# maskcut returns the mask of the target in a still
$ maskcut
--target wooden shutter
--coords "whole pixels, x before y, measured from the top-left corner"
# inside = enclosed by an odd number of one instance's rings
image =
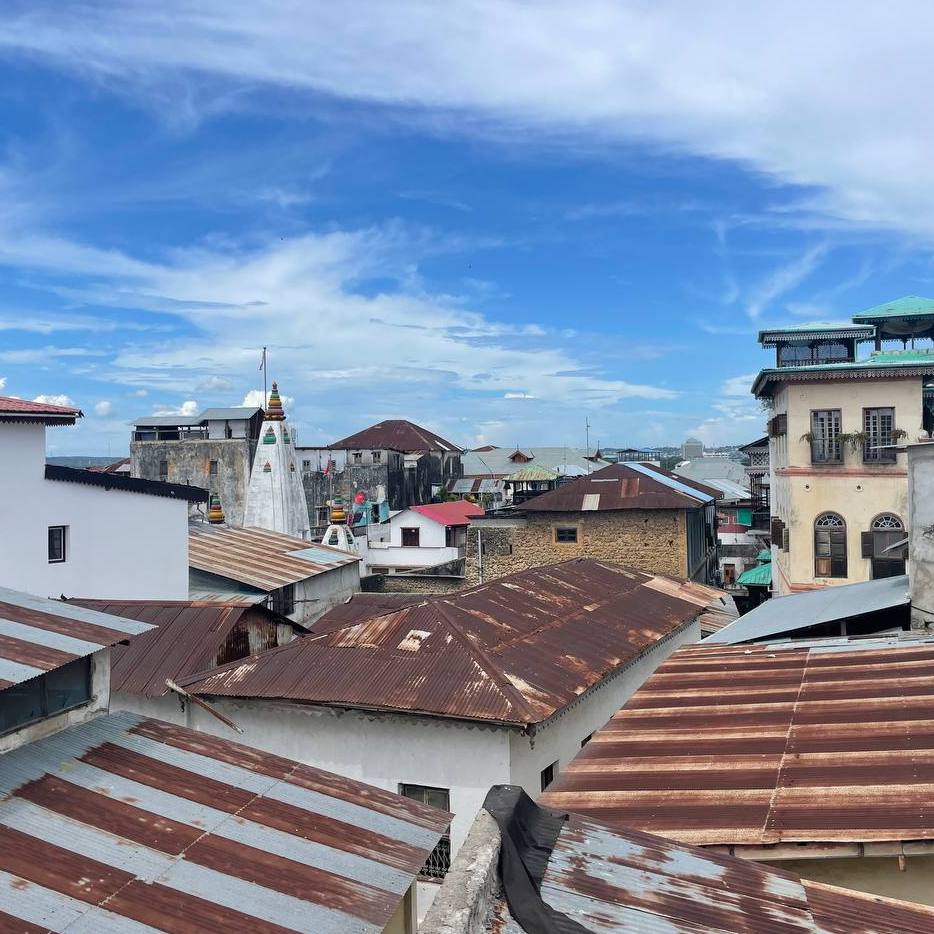
[[[790,536],[789,529],[783,526],[782,531],[782,542],[781,547],[783,551],[788,552],[790,547]]]
[[[780,545],[782,538],[782,531],[783,523],[778,517],[772,517],[771,519],[770,532],[771,542],[776,545]]]
[[[865,531],[861,533],[861,558],[873,558],[873,533],[870,531]]]

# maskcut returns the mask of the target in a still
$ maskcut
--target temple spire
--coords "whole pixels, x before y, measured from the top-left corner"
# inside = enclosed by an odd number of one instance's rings
[[[265,413],[265,419],[268,421],[284,421],[286,417],[278,390],[276,381],[274,380]]]

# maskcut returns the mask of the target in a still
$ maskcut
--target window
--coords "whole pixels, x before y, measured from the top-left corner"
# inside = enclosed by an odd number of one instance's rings
[[[294,584],[289,584],[272,592],[272,608],[273,612],[286,616],[292,614],[295,610]]]
[[[372,463],[377,464],[382,463],[382,451],[372,451]]]
[[[363,457],[362,452],[352,452],[352,462],[355,464],[362,464],[362,459]]]
[[[893,434],[894,430],[894,408],[863,408],[863,426],[866,437],[863,454],[864,463],[894,463],[896,459]]]
[[[811,414],[811,460],[813,464],[830,463],[838,464],[842,462],[841,423],[841,413],[838,408],[828,410],[814,410]]]
[[[785,344],[778,347],[778,363],[779,367],[802,365],[810,364],[812,360],[812,353],[810,345],[806,344]]]
[[[768,433],[770,437],[777,437],[785,435],[787,431],[787,414],[778,414],[768,421]]]
[[[845,520],[837,514],[828,512],[818,516],[814,524],[815,556],[815,577],[847,577],[847,545]]]
[[[420,537],[420,528],[404,527],[401,529],[402,547],[419,547]]]
[[[5,689],[3,696],[4,700],[0,708],[0,735],[28,724],[86,703],[91,699],[91,656],[76,660],[42,675]]]
[[[582,748],[588,744],[591,740],[594,734],[592,733],[586,736],[581,740],[580,747]]]
[[[159,474],[160,480],[167,480],[169,471],[168,468],[168,459],[161,459],[159,462]]]
[[[870,531],[862,533],[862,557],[871,559],[871,579],[877,579],[905,574],[906,566],[905,558],[907,551],[906,531],[900,518],[893,514],[884,513],[875,517],[871,525]]]
[[[549,785],[553,782],[558,770],[558,761],[556,760],[541,771],[540,776],[540,783],[541,791],[545,791]]]
[[[218,462],[215,460],[209,460],[209,476],[216,477],[218,473]]]
[[[399,793],[403,796],[421,803],[450,812],[450,794],[449,789],[431,787],[412,784],[399,784]],[[420,872],[420,876],[434,879],[443,879],[450,867],[451,860],[450,827],[446,831],[437,844]]]
[[[311,471],[311,460],[303,459],[302,462],[302,471]]]
[[[554,539],[556,543],[578,543],[578,529],[575,527],[557,527],[554,531]]]
[[[48,528],[48,559],[49,563],[60,563],[66,561],[67,532],[67,526],[52,526]]]

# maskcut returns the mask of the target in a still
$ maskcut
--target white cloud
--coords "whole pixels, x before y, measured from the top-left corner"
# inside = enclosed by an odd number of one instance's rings
[[[254,407],[265,408],[264,394],[262,389],[253,389],[246,392],[240,405],[244,407]],[[280,398],[288,416],[288,409],[294,405],[295,400],[294,396],[287,395],[280,392]],[[271,386],[267,391],[267,395],[271,390]]]
[[[556,142],[646,140],[681,151],[739,161],[780,180],[808,187],[814,194],[799,207],[856,222],[934,233],[934,168],[929,157],[934,129],[934,102],[928,92],[934,7],[922,3],[889,5],[853,0],[842,17],[838,5],[792,0],[780,4],[671,2],[664,4],[602,0],[530,4],[515,0],[481,0],[452,4],[358,0],[351,6],[309,0],[297,17],[294,6],[270,0],[233,5],[223,0],[166,0],[159,8],[104,0],[71,8],[36,1],[25,10],[18,4],[0,14],[0,47],[47,58],[120,92],[159,102],[171,114],[244,105],[244,96],[230,90],[266,85],[378,103],[445,132],[480,132]]]
[[[722,383],[720,391],[722,396],[733,397],[748,397],[751,391],[752,384],[756,374],[750,373],[728,378]]]
[[[112,402],[105,400],[101,400],[96,403],[94,407],[95,413],[99,416],[106,416],[110,414],[112,410]]]
[[[233,389],[234,385],[232,380],[226,377],[212,375],[201,381],[196,388],[201,391],[210,392],[228,391]]]
[[[183,402],[179,406],[173,407],[169,406],[155,407],[152,414],[155,416],[176,416],[192,417],[198,414],[200,410],[198,403],[194,400],[188,400]]]
[[[504,399],[533,399],[536,397],[530,393],[520,392],[506,392],[503,396]]]
[[[7,377],[0,377],[0,389],[4,389],[6,386],[7,381]]]
[[[75,406],[74,402],[68,395],[62,394],[39,394],[32,401],[49,405],[68,406]]]
[[[797,287],[813,272],[820,266],[828,252],[828,245],[823,242],[809,248],[800,256],[791,261],[776,268],[760,283],[753,290],[746,308],[747,315],[753,319],[757,319],[771,302]]]
[[[147,390],[143,389],[138,389],[133,392],[134,396],[142,398],[147,396],[148,394]]]

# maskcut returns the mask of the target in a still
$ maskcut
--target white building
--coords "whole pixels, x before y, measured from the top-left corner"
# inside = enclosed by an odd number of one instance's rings
[[[130,713],[108,714],[111,645],[128,637],[145,637],[151,626],[81,607],[0,588],[3,611],[0,670],[0,930],[12,932],[134,932],[196,931],[202,934],[273,931],[285,934],[416,934],[416,876],[450,820],[451,815],[352,780],[221,739]]]
[[[456,500],[443,503],[414,506],[392,515],[388,522],[367,528],[367,535],[357,536],[356,542],[367,566],[366,574],[391,574],[415,571],[462,559],[465,555],[467,529],[471,519],[485,515],[483,509],[467,501]]]
[[[425,872],[435,881],[443,877],[491,783],[514,783],[536,796],[677,645],[699,639],[699,617],[720,592],[694,583],[667,579],[589,559],[577,559],[507,577],[448,596],[438,596],[392,611],[364,601],[344,605],[315,623],[310,636],[183,681],[185,688],[201,696],[243,730],[243,740],[262,749],[335,771],[455,812],[449,835],[439,846]],[[227,727],[195,705],[181,711],[176,699],[139,697],[132,709],[221,735]],[[427,878],[418,899],[426,905],[436,887]]]
[[[188,503],[207,501],[206,491],[193,487],[46,464],[46,427],[73,426],[81,415],[79,410],[0,396],[0,486],[4,494],[3,522],[4,534],[0,535],[0,585],[44,596],[182,599],[188,596]]]

